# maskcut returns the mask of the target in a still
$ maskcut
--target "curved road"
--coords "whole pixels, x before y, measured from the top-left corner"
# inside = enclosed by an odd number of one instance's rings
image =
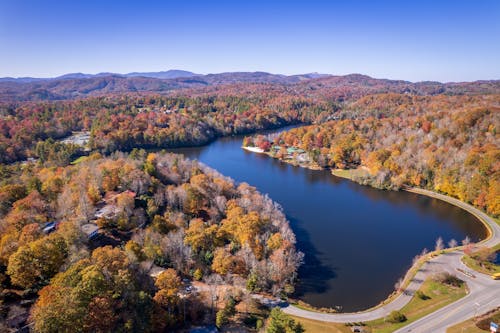
[[[415,291],[419,289],[425,279],[437,272],[445,271],[455,274],[468,284],[469,292],[467,296],[432,313],[404,327],[396,332],[445,332],[447,327],[458,323],[466,319],[485,312],[500,306],[500,281],[492,280],[490,276],[470,271],[461,261],[463,252],[458,250],[443,254],[426,262],[417,272],[403,293],[391,302],[371,310],[354,313],[322,313],[305,310],[289,304],[282,306],[284,312],[296,316],[320,321],[345,323],[352,322],[369,321],[385,317],[392,311],[399,310],[411,300]],[[408,189],[407,191],[428,196],[449,202],[468,211],[489,226],[491,236],[480,244],[491,248],[500,242],[500,226],[487,215],[472,206],[450,197],[422,189]],[[458,268],[471,274],[467,275],[457,270]]]

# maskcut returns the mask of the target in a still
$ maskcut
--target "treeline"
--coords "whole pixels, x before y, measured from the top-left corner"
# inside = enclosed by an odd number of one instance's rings
[[[173,154],[149,154],[135,149],[129,156],[117,152],[107,159],[95,153],[76,166],[42,168],[36,165],[18,166],[3,166],[0,190],[0,281],[2,289],[0,296],[0,314],[6,318],[13,312],[30,306],[30,300],[36,300],[29,310],[29,319],[35,331],[43,332],[62,331],[82,332],[163,331],[190,322],[201,322],[208,311],[207,303],[194,294],[185,294],[182,279],[204,281],[209,287],[214,284],[235,285],[250,292],[261,291],[280,295],[292,292],[297,270],[303,255],[295,250],[295,237],[284,215],[276,204],[247,184],[235,185],[233,181],[195,162]],[[84,232],[89,225],[99,227],[97,236]],[[161,272],[156,278],[151,277],[154,270]]]
[[[8,163],[39,156],[35,148],[37,142],[49,139],[58,139],[69,135],[74,131],[91,131],[91,147],[107,153],[117,150],[130,150],[137,147],[150,148],[163,148],[196,145],[207,143],[217,137],[279,127],[300,122],[310,122],[318,115],[331,109],[328,103],[320,103],[283,93],[272,93],[260,96],[245,96],[228,94],[224,90],[218,94],[194,97],[179,96],[173,97],[151,96],[116,96],[93,98],[74,101],[30,103],[0,106],[0,163]]]
[[[252,79],[248,82],[234,73],[229,73],[220,83],[188,89],[178,89],[162,95],[154,94],[155,88],[141,93],[126,90],[121,94],[53,102],[21,102],[0,104],[0,163],[9,163],[37,156],[34,148],[37,142],[51,138],[55,140],[70,135],[72,131],[91,131],[91,146],[106,153],[119,149],[129,150],[135,147],[152,148],[164,148],[205,144],[219,136],[250,133],[258,130],[269,129],[296,123],[319,123],[340,118],[337,111],[347,109],[350,113],[346,117],[354,117],[358,111],[368,111],[361,105],[377,94],[399,96],[393,101],[386,99],[386,103],[393,103],[389,108],[394,109],[400,102],[396,99],[420,98],[425,99],[438,94],[442,96],[455,95],[472,98],[500,93],[500,81],[485,81],[443,84],[435,82],[414,83],[403,81],[380,80],[361,75],[332,76],[305,80],[294,77],[292,82],[285,83],[280,81]],[[86,80],[82,79],[72,82],[84,90]],[[384,107],[376,109],[379,117],[388,110]],[[358,108],[351,104],[358,99],[360,104]]]
[[[206,144],[217,137],[238,134],[250,133],[259,130],[276,128],[291,124],[312,121],[317,115],[328,110],[328,105],[324,103],[314,103],[306,99],[284,95],[252,97],[227,95],[229,96],[210,96],[187,98],[180,97],[176,98],[151,98],[144,104],[127,113],[121,112],[103,112],[99,113],[93,123],[91,134],[91,145],[93,149],[99,149],[104,152],[111,152],[117,149],[148,148],[166,148]]]
[[[368,173],[356,173],[358,182],[382,188],[400,188],[405,185],[426,188],[450,195],[481,208],[495,216],[500,215],[500,135],[498,127],[500,123],[500,95],[464,96],[414,96],[394,94],[381,94],[364,97],[347,105],[338,113],[339,120],[317,125],[297,128],[283,133],[275,140],[275,144],[307,150],[311,162],[323,167],[345,169],[364,169]],[[271,145],[260,142],[260,144],[269,147]]]
[[[219,91],[227,89],[227,87],[247,90],[248,86],[265,92],[270,86],[299,93],[303,96],[320,95],[324,97],[344,100],[361,97],[370,94],[394,92],[426,95],[445,94],[449,95],[466,94],[482,94],[499,92],[500,80],[487,80],[471,82],[445,83],[427,81],[414,83],[407,81],[398,80],[378,79],[359,74],[352,74],[341,76],[308,74],[288,76],[261,72],[234,72],[165,79],[161,79],[157,77],[129,77],[113,74],[103,76],[71,77],[71,75],[52,79],[22,79],[0,80],[0,101],[34,101],[63,100],[101,96],[108,94],[128,94],[140,92],[147,92],[157,94],[172,94],[172,92],[198,91]]]

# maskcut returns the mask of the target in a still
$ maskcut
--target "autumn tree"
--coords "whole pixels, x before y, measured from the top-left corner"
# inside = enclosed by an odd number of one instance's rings
[[[190,224],[187,230],[186,229],[185,243],[191,246],[195,252],[211,250],[217,244],[217,240],[216,236],[217,234],[218,226],[216,225],[207,226],[203,220],[199,219],[193,219]]]
[[[213,271],[220,275],[224,275],[230,273],[238,273],[243,274],[245,270],[244,264],[238,257],[234,256],[225,248],[217,248],[215,251],[214,256],[211,267]]]
[[[152,307],[152,299],[148,293],[139,289],[140,280],[146,278],[133,268],[125,253],[117,248],[103,247],[95,250],[89,259],[83,259],[70,266],[67,270],[58,274],[52,279],[51,284],[43,288],[40,292],[40,297],[32,308],[32,316],[36,330],[52,332],[66,331],[77,332],[144,331],[149,330]]]
[[[168,326],[172,325],[176,319],[175,309],[179,302],[179,297],[178,293],[181,285],[181,281],[177,273],[174,269],[167,269],[161,273],[155,281],[155,286],[159,289],[156,293],[153,298],[156,303],[166,310],[167,314],[166,321]]]
[[[71,294],[71,288],[66,287],[54,286],[49,285],[40,290],[38,299],[31,312],[31,318],[34,324],[34,330],[37,332],[83,332],[83,323],[85,316],[85,309],[78,304],[78,300]]]
[[[261,254],[262,249],[262,245],[258,243],[256,236],[259,232],[262,225],[263,224],[258,213],[254,211],[247,213],[244,212],[243,208],[238,205],[235,201],[228,202],[228,207],[226,211],[226,218],[221,223],[221,227],[219,233],[224,235],[241,246],[248,245],[257,253]]]
[[[12,283],[23,288],[30,288],[34,287],[38,284],[46,284],[50,278],[56,274],[68,255],[68,250],[67,245],[63,238],[56,233],[22,246],[9,258],[9,262],[7,268],[7,274],[11,277]]]
[[[43,223],[47,221],[49,210],[48,206],[44,199],[38,191],[34,190],[25,197],[13,203],[12,209],[5,218],[5,222],[9,228],[14,228],[17,232],[21,231],[24,226],[33,223]]]

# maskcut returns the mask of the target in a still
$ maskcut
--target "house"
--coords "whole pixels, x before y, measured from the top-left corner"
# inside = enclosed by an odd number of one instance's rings
[[[215,333],[219,332],[219,331],[216,326],[210,325],[207,326],[197,327],[190,328],[189,333]]]
[[[302,149],[293,147],[288,147],[287,149],[287,153],[289,154],[298,153],[300,154],[306,152]]]
[[[301,163],[305,163],[310,162],[310,159],[308,155],[304,153],[300,153],[302,154],[297,155],[296,160]]]
[[[166,270],[166,269],[154,264],[153,261],[144,261],[140,263],[140,266],[143,271],[147,272],[148,275],[155,279],[164,271]]]
[[[166,270],[166,269],[156,265],[153,265],[149,271],[148,274],[153,278],[157,278],[160,274]]]
[[[110,219],[116,216],[120,211],[117,205],[117,200],[120,195],[126,195],[132,197],[130,198],[135,198],[136,194],[135,192],[128,190],[120,193],[112,192],[108,193],[104,199],[105,205],[96,211],[95,218],[103,218]]]
[[[95,218],[107,218],[109,219],[115,216],[118,212],[118,208],[113,204],[108,204],[103,207],[97,210],[95,214]]]
[[[42,230],[44,234],[48,234],[54,232],[57,228],[59,224],[59,222],[49,222],[44,224]]]
[[[91,239],[95,237],[99,234],[99,228],[96,224],[92,223],[88,223],[81,226],[81,230],[87,235],[88,239]]]

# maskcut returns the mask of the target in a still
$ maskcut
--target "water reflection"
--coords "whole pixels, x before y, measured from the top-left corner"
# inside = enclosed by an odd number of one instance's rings
[[[255,154],[241,149],[241,137],[219,139],[208,146],[173,150],[198,160],[239,182],[247,182],[282,205],[296,234],[298,248],[305,253],[305,263],[299,273],[300,282],[296,289],[302,300],[321,307],[343,306],[344,311],[360,310],[377,304],[393,291],[395,282],[408,270],[414,256],[425,248],[432,249],[437,238],[442,237],[446,243],[453,238],[458,241],[468,236],[474,241],[485,237],[485,229],[469,213],[442,201],[407,192],[383,191],[360,185],[344,179],[332,176],[329,171],[315,171],[289,165],[263,155]]]
[[[306,255],[304,262],[299,271],[299,277],[301,282],[298,286],[295,296],[301,297],[309,293],[321,294],[326,292],[330,287],[327,282],[336,277],[336,275],[333,268],[323,264],[319,257],[324,254],[318,251],[306,229],[302,227],[300,221],[292,217],[287,216],[296,235],[297,239],[297,247]]]

